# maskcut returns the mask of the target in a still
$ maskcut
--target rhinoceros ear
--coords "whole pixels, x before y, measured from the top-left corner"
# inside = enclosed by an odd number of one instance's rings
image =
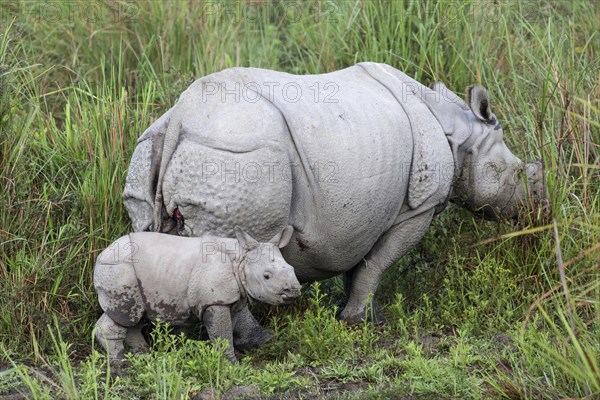
[[[446,87],[442,82],[435,82],[431,87],[431,89],[440,94],[442,98],[448,101],[457,105],[463,109],[468,110],[469,108],[463,100],[453,92]]]
[[[496,122],[496,119],[489,106],[489,99],[487,90],[483,86],[473,85],[467,88],[466,102],[469,106],[474,115],[484,122],[491,124]]]
[[[292,236],[294,230],[293,226],[289,225],[288,225],[280,232],[273,237],[269,242],[274,244],[281,248],[285,247],[289,242]]]
[[[235,234],[238,241],[241,247],[246,250],[251,249],[259,245],[259,243],[247,233],[242,230],[239,226],[235,226],[234,229]]]

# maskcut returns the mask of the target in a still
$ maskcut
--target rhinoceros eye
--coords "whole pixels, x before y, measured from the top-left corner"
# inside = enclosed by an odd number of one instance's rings
[[[263,274],[263,276],[265,280],[269,280],[271,278],[271,274],[267,272]]]

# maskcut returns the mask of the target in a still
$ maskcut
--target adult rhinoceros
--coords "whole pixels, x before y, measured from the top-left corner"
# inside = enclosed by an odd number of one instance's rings
[[[451,199],[488,217],[513,216],[529,194],[543,194],[541,164],[524,164],[504,145],[502,128],[491,111],[486,90],[479,86],[469,87],[466,103],[439,83],[431,90],[386,64],[363,63],[329,74],[301,76],[255,68],[230,68],[196,80],[182,95],[175,105],[142,134],[132,158],[123,198],[136,231],[161,229],[163,214],[183,216],[187,233],[194,236],[209,234],[233,237],[236,224],[260,240],[267,240],[289,223],[296,231],[283,253],[301,282],[319,280],[347,272],[351,279],[349,299],[340,316],[352,323],[364,317],[369,294],[376,291],[382,274],[422,238],[434,217]]]

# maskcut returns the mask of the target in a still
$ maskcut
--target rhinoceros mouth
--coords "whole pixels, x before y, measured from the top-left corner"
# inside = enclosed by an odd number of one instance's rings
[[[286,304],[292,303],[294,301],[299,297],[300,297],[300,293],[299,291],[297,292],[286,292],[281,294],[280,297],[283,303]]]
[[[284,304],[287,304],[292,302],[298,297],[291,297],[287,295],[281,295],[281,299]]]
[[[270,300],[262,296],[258,296],[256,297],[252,295],[248,290],[246,293],[248,298],[254,301],[264,302],[275,305],[279,304],[283,304],[285,305],[290,304],[300,297],[300,292],[296,292],[290,293],[291,292],[279,293],[275,294],[273,298]]]

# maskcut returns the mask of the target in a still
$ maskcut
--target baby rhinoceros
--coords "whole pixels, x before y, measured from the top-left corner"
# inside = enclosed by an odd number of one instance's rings
[[[293,227],[287,226],[267,243],[259,243],[239,228],[235,228],[236,239],[212,237],[182,237],[150,232],[134,233],[121,237],[99,255],[94,270],[94,286],[98,294],[99,302],[104,312],[96,324],[96,337],[108,353],[111,361],[122,361],[126,344],[133,353],[147,352],[148,346],[141,333],[141,322],[143,318],[168,322],[173,326],[182,324],[194,315],[203,322],[211,339],[220,338],[227,339],[229,344],[225,354],[230,361],[235,361],[233,334],[244,327],[236,327],[238,313],[245,308],[248,298],[275,305],[288,304],[300,295],[300,285],[291,266],[284,260],[279,249],[287,245],[293,232]]]

